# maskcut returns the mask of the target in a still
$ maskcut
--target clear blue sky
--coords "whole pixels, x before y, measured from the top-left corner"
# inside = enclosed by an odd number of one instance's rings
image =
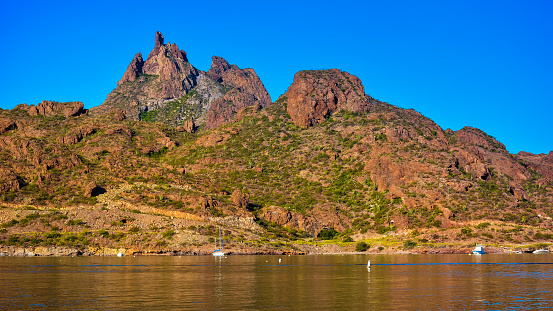
[[[21,103],[36,104],[43,100],[82,101],[87,108],[101,104],[123,74],[136,52],[142,52],[145,58],[154,46],[154,31],[162,31],[166,42],[175,43],[188,53],[189,61],[200,70],[209,70],[212,55],[221,56],[242,68],[255,68],[274,101],[286,90],[298,70],[338,68],[358,76],[371,96],[404,108],[414,108],[443,127],[457,130],[465,126],[477,127],[498,139],[514,154],[522,150],[537,153],[547,153],[553,149],[553,1],[346,1],[167,1],[159,2],[145,1],[50,1],[2,1],[0,5],[0,59],[2,63],[0,78],[0,107],[8,110]]]

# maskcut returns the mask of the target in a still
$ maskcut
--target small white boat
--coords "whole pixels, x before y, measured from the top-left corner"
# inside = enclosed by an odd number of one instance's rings
[[[121,252],[120,251],[117,255],[117,257],[122,257],[125,255]]]
[[[472,254],[479,255],[486,254],[486,252],[484,250],[483,246],[477,245],[475,245],[477,246],[473,249]]]
[[[547,249],[541,249],[533,251],[533,254],[548,254],[549,252],[549,250]]]
[[[221,230],[219,227],[219,237],[221,245],[221,248],[216,250],[213,252],[213,256],[220,257],[225,256],[224,250],[224,246],[222,236]],[[216,241],[216,247],[217,245],[217,239]]]

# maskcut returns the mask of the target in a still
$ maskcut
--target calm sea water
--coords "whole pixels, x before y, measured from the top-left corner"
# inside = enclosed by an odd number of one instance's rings
[[[0,258],[0,309],[22,309],[91,310],[95,309],[172,310],[180,309],[205,310],[514,310],[553,309],[553,255],[524,254],[500,255],[489,254],[481,256],[457,255],[344,255],[290,256],[230,256],[226,258],[200,257],[112,257]],[[369,258],[372,262],[370,271],[365,267]]]

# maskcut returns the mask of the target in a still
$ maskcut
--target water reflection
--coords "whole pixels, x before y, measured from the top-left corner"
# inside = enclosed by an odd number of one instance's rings
[[[203,309],[211,310],[286,309],[501,309],[521,308],[526,309],[553,308],[552,300],[553,256],[534,256],[530,255],[490,255],[478,256],[456,255],[423,255],[277,256],[231,256],[227,258],[199,257],[143,257],[103,258],[99,257],[53,258],[0,258],[0,309],[35,309],[39,307],[67,310],[80,309]],[[371,270],[366,268],[370,258]]]

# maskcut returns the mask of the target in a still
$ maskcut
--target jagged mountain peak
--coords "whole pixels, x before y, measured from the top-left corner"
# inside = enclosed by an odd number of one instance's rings
[[[270,105],[271,99],[261,81],[252,68],[242,69],[219,56],[213,56],[211,67],[207,73],[197,69],[188,62],[187,53],[179,48],[175,43],[166,43],[163,35],[158,31],[155,35],[155,44],[146,61],[143,60],[141,52],[136,54],[116,88],[108,95],[106,100],[101,106],[91,109],[91,115],[108,114],[113,108],[121,109],[129,119],[159,122],[174,126],[181,126],[188,120],[194,119],[201,125],[205,125],[209,128],[218,126],[234,118],[239,109],[248,106],[257,105],[264,107]]]

